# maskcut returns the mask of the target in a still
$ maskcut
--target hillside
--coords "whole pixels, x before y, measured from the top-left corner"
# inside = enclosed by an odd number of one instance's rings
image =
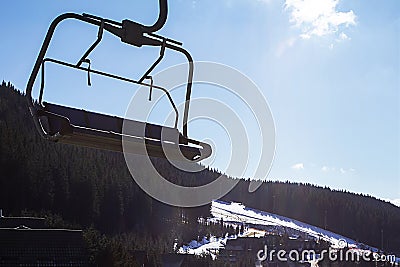
[[[201,240],[193,240],[180,248],[178,253],[185,254],[200,255],[205,254],[209,255],[213,258],[220,260],[227,257],[234,261],[240,258],[241,262],[249,256],[249,262],[254,266],[254,255],[264,244],[268,244],[269,250],[274,249],[282,249],[287,252],[290,249],[303,249],[306,247],[313,250],[316,254],[321,253],[316,257],[320,260],[314,262],[318,262],[318,266],[331,266],[328,257],[323,256],[322,249],[326,251],[330,250],[340,254],[349,251],[357,255],[366,255],[369,253],[373,255],[375,259],[384,259],[379,266],[398,266],[400,263],[400,258],[393,254],[386,254],[378,249],[337,234],[330,231],[289,218],[247,207],[240,203],[233,202],[229,203],[223,201],[217,200],[212,202],[211,210],[212,218],[207,219],[208,224],[222,224],[235,228],[228,235],[203,237]],[[360,257],[352,262],[350,257],[337,266],[352,266],[356,264],[364,266],[377,266],[372,262]],[[243,248],[247,248],[250,253],[239,250],[232,250],[232,243]],[[307,257],[296,259],[292,258],[294,262],[300,262]],[[302,266],[304,265],[287,264],[282,266]],[[279,242],[273,243],[278,236]]]
[[[24,212],[56,215],[69,224],[84,228],[95,227],[99,232],[113,236],[124,233],[134,233],[138,231],[150,235],[153,239],[165,236],[159,246],[164,247],[164,252],[172,248],[172,241],[175,237],[182,242],[200,234],[200,230],[197,226],[197,217],[210,217],[210,205],[187,209],[171,207],[154,200],[142,191],[130,176],[122,154],[47,142],[41,139],[34,128],[23,94],[14,88],[12,84],[3,82],[0,87],[0,206],[6,214],[19,215]],[[364,243],[380,248],[382,230],[385,237],[384,250],[400,253],[400,209],[392,204],[367,196],[304,184],[266,181],[255,193],[248,193],[249,182],[243,180],[221,200],[239,202],[258,209],[288,217],[326,229]],[[177,184],[203,184],[214,179],[220,174],[208,169],[196,174],[188,174],[178,170],[163,160],[153,159],[154,163],[168,175],[168,179]],[[135,246],[144,249],[144,245]]]

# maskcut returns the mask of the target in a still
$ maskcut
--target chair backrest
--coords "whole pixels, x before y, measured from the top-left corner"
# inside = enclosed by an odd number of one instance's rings
[[[81,109],[72,108],[46,102],[44,105],[44,111],[50,112],[67,118],[72,126],[83,127],[89,129],[94,129],[99,131],[112,132],[119,134],[122,134],[122,130],[124,122],[124,119],[114,116],[92,112]],[[132,136],[144,137],[159,140],[167,140],[173,142],[179,142],[178,140],[182,138],[177,129],[133,120],[125,120],[127,133]],[[49,120],[50,131],[53,133],[58,132],[61,125],[56,121]]]

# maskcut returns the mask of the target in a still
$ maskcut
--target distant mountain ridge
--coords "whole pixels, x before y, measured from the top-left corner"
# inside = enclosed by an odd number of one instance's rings
[[[16,90],[12,84],[3,81],[0,88],[0,207],[9,214],[18,215],[23,211],[46,211],[61,215],[64,220],[85,227],[93,226],[101,232],[112,234],[133,231],[139,227],[146,229],[155,235],[170,232],[191,238],[197,230],[197,218],[210,216],[210,205],[187,209],[172,207],[156,201],[143,192],[131,178],[122,155],[117,153],[52,143],[42,140],[34,128],[23,93]],[[235,188],[221,200],[228,201],[236,201],[255,208],[299,220],[349,237],[355,240],[380,248],[383,232],[384,242],[383,247],[390,252],[400,253],[400,209],[394,205],[371,197],[308,184],[266,181],[255,193],[248,193],[249,181],[241,180]],[[199,173],[189,175],[176,169],[164,160],[154,159],[153,162],[163,170],[168,178],[174,183],[194,185],[211,181],[221,174],[207,169]],[[183,216],[188,223],[182,223]]]

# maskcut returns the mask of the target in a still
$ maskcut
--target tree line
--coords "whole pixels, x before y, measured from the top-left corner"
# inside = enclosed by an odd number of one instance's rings
[[[43,214],[65,225],[72,225],[95,232],[99,236],[103,235],[120,240],[122,235],[130,235],[130,243],[134,242],[137,249],[147,249],[156,243],[160,250],[166,252],[171,251],[175,238],[180,242],[187,242],[200,235],[206,234],[208,230],[197,222],[199,217],[210,217],[210,205],[194,208],[181,208],[169,206],[150,197],[134,182],[127,168],[122,154],[118,153],[49,142],[42,139],[36,131],[27,106],[24,94],[16,89],[10,82],[3,82],[0,87],[0,206],[6,214],[16,216],[25,213]],[[400,209],[392,204],[364,195],[301,183],[269,181],[263,183],[255,193],[248,193],[249,180],[240,180],[236,187],[221,200],[240,202],[250,207],[293,218],[335,232],[376,247],[392,252],[400,253]],[[151,162],[172,182],[183,185],[200,185],[212,181],[222,174],[207,168],[197,173],[186,173],[177,169],[166,160],[153,158]]]

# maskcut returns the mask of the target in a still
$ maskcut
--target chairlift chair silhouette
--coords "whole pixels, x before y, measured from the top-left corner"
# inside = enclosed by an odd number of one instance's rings
[[[27,84],[26,94],[30,111],[37,129],[42,137],[51,141],[114,151],[123,151],[138,154],[146,154],[150,156],[180,160],[199,161],[210,156],[212,151],[209,144],[188,138],[187,133],[187,125],[193,75],[193,61],[191,55],[181,47],[181,43],[161,36],[154,33],[163,27],[166,21],[168,9],[166,0],[159,0],[159,18],[152,26],[147,26],[128,20],[118,22],[87,14],[65,13],[54,19],[49,28]],[[153,89],[164,91],[175,111],[175,127],[162,126],[144,122],[130,120],[108,115],[96,113],[51,103],[43,102],[43,95],[45,84],[45,63],[52,63],[88,72],[88,82],[90,86],[90,74],[92,73],[127,82],[148,87],[150,91],[149,101]],[[105,30],[120,38],[122,42],[138,47],[145,46],[160,46],[160,54],[158,58],[139,80],[135,80],[96,70],[90,68],[90,63],[89,55],[101,41]],[[67,19],[74,19],[98,26],[99,28],[96,41],[92,44],[76,64],[45,57],[48,48],[57,24]],[[164,88],[153,84],[151,72],[163,58],[165,49],[171,49],[184,54],[189,63],[189,67],[183,121],[183,133],[180,133],[177,127],[179,113],[168,91]],[[38,104],[35,104],[32,95],[33,86],[40,70],[41,70],[41,80]],[[128,124],[130,131],[128,135],[122,131],[124,122]],[[129,145],[123,147],[122,140]],[[149,83],[143,82],[149,79]],[[83,67],[84,63],[88,67]]]

